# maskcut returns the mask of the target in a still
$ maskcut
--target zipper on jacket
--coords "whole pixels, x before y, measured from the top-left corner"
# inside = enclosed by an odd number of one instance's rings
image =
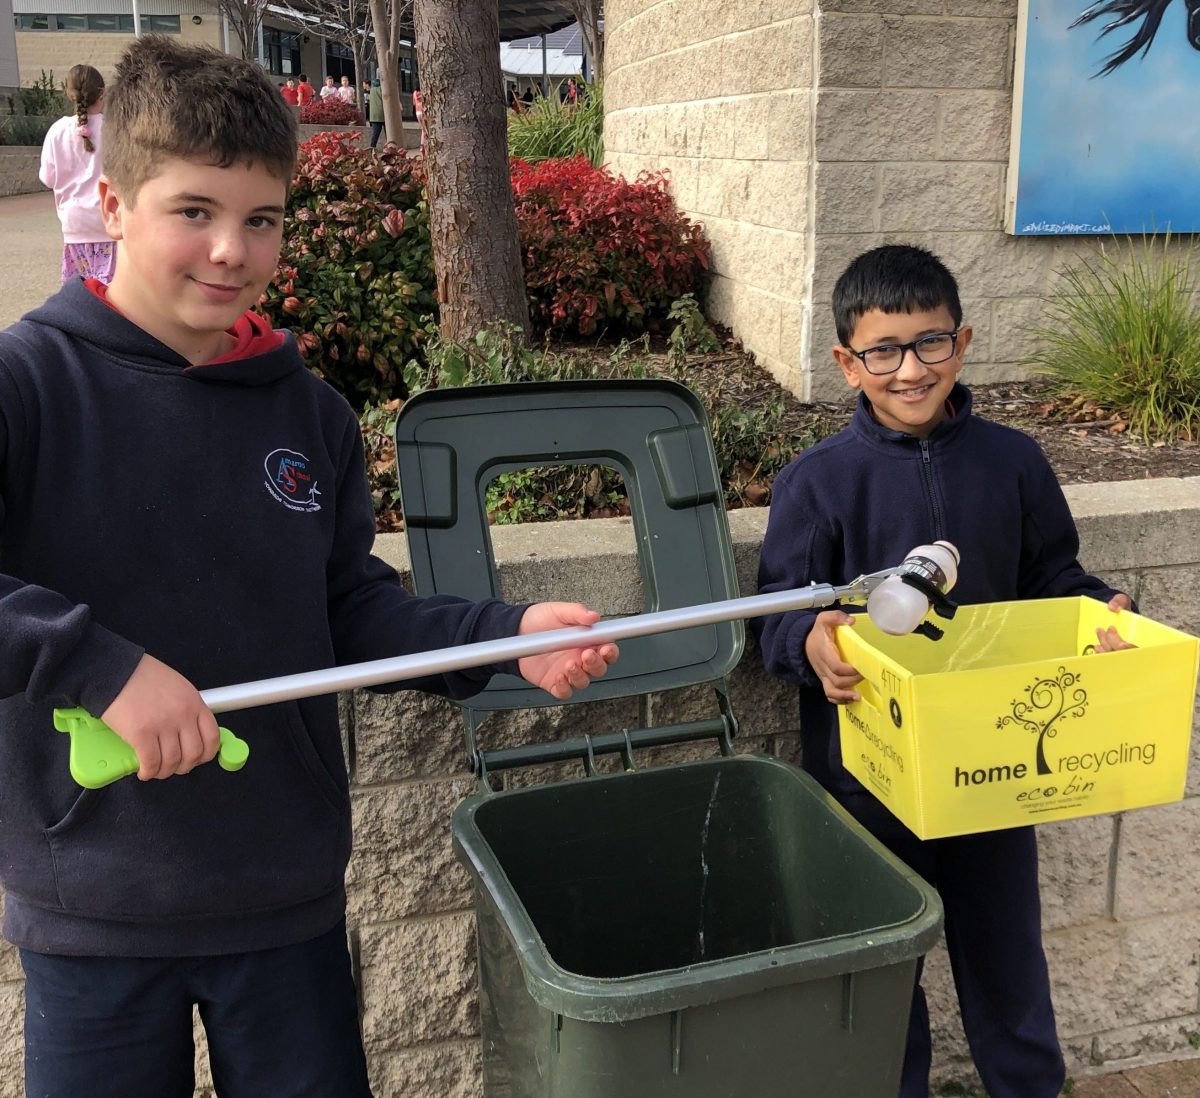
[[[934,489],[934,482],[931,464],[931,456],[929,443],[927,439],[920,439],[919,444],[922,461],[921,471],[923,480],[928,496],[934,523],[934,540],[944,539],[944,534],[942,523],[942,517],[938,506]]]

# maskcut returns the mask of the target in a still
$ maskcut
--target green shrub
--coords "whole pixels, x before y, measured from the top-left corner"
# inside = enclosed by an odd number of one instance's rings
[[[279,267],[260,304],[275,325],[293,330],[306,364],[359,407],[404,393],[400,369],[433,330],[436,308],[430,232],[419,161],[392,145],[378,151],[360,147],[350,134],[325,132],[303,143],[288,209]]]
[[[603,97],[601,84],[594,84],[582,88],[576,103],[562,103],[555,97],[539,97],[519,111],[510,111],[508,123],[508,147],[510,156],[532,164],[549,159],[565,159],[578,155],[586,157],[593,166],[599,167],[603,161]]]
[[[1157,237],[1115,239],[1101,246],[1096,256],[1068,266],[1062,273],[1062,287],[1049,302],[1039,325],[1031,331],[1039,346],[1026,360],[1036,371],[1051,377],[1056,393],[1090,402],[1121,417],[1134,433],[1146,440],[1200,439],[1200,312],[1196,305],[1196,245],[1172,246],[1170,233]]]
[[[497,322],[465,345],[444,341],[435,336],[427,343],[421,361],[412,360],[406,365],[404,375],[406,386],[412,395],[425,389],[493,384],[610,378],[615,377],[636,378],[647,377],[645,361],[627,362],[630,345],[624,342],[606,357],[576,355],[569,352],[556,353],[530,346],[516,326]]]
[[[73,113],[72,107],[64,92],[61,84],[55,81],[53,73],[42,69],[39,78],[29,86],[18,89],[18,96],[23,113],[10,115],[0,119],[0,145],[15,146],[41,146],[50,127],[63,116]]]
[[[696,371],[683,352],[651,355],[648,340],[620,343],[605,354],[583,349],[557,351],[529,346],[512,326],[496,325],[462,345],[430,339],[420,361],[412,360],[405,369],[405,381],[412,394],[426,389],[475,385],[569,380],[671,378],[687,385],[698,396],[708,415],[727,507],[762,505],[769,498],[769,481],[800,448],[817,440],[795,438],[785,429],[783,400],[749,409],[723,395],[721,370]],[[523,469],[498,476],[486,490],[485,501],[490,518],[498,524],[628,514],[623,484],[617,471],[607,466],[584,464]],[[369,468],[381,528],[394,528],[398,496],[391,439],[400,402],[369,408],[362,418]],[[695,302],[683,302],[676,311],[682,318],[667,343],[711,351],[716,337],[708,327],[698,328]]]
[[[50,128],[63,115],[10,115],[0,119],[0,145],[11,146],[28,146],[39,147],[43,144],[46,134]]]
[[[360,426],[364,442],[368,477],[376,519],[378,531],[394,531],[402,528],[395,445],[395,424],[402,401],[397,398],[387,401],[368,404],[360,414]]]
[[[62,83],[55,81],[53,71],[48,72],[42,69],[39,78],[29,86],[20,88],[18,94],[25,114],[33,116],[48,116],[55,119],[73,111],[64,91]]]
[[[694,295],[689,292],[674,302],[668,312],[668,320],[673,324],[668,339],[668,357],[673,368],[679,370],[685,368],[687,352],[695,350],[704,353],[716,352],[720,347],[720,340],[709,325]]]

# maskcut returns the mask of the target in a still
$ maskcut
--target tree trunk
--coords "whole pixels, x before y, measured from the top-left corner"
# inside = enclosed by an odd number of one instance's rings
[[[385,132],[385,143],[403,145],[403,114],[399,91],[399,71],[398,58],[400,14],[403,7],[402,0],[369,0],[369,11],[374,37],[381,96],[384,110]]]
[[[257,26],[244,19],[236,22],[235,27],[241,53],[241,59],[248,61],[257,61]]]
[[[425,156],[434,263],[443,340],[463,343],[494,321],[508,321],[527,331],[529,319],[507,155],[507,121],[499,59],[498,0],[417,0],[415,7],[416,44],[428,141]]]
[[[600,0],[572,0],[570,7],[571,13],[579,23],[585,56],[589,67],[588,81],[594,83],[603,81],[604,49],[603,32],[600,27]]]
[[[362,93],[361,85],[365,78],[364,51],[361,39],[356,38],[351,46],[355,70],[354,84],[355,92],[355,101],[363,115],[365,120],[368,112],[368,104]]]

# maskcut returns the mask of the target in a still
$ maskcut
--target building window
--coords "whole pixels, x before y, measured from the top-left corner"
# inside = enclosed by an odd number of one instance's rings
[[[410,93],[420,87],[416,54],[407,53],[400,56],[400,83],[402,92]]]
[[[128,15],[106,14],[99,15],[87,15],[88,30],[95,32],[110,32],[133,33],[134,29],[132,13]]]
[[[283,30],[279,28],[263,26],[263,38],[266,55],[266,68],[273,73],[287,75],[297,75],[301,70],[300,47],[300,37],[299,32]]]
[[[69,32],[111,32],[132,34],[134,30],[133,14],[16,14],[14,18],[15,29],[21,31],[38,31],[53,30]],[[145,15],[140,20],[142,32],[180,34],[180,17],[176,15]]]
[[[346,75],[355,83],[355,73],[352,50],[345,44],[327,40],[325,52],[325,70],[327,75],[334,76],[335,82],[340,80],[341,75]]]

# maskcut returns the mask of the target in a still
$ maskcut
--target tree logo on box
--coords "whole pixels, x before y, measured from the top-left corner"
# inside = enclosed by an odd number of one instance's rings
[[[1081,676],[1060,666],[1056,677],[1037,679],[1025,689],[1025,698],[1012,700],[1010,713],[999,718],[995,726],[1000,730],[1009,724],[1019,725],[1037,736],[1036,759],[1037,773],[1043,776],[1053,773],[1045,758],[1045,741],[1056,736],[1061,722],[1074,717],[1082,716],[1088,705],[1087,691],[1078,685]]]

